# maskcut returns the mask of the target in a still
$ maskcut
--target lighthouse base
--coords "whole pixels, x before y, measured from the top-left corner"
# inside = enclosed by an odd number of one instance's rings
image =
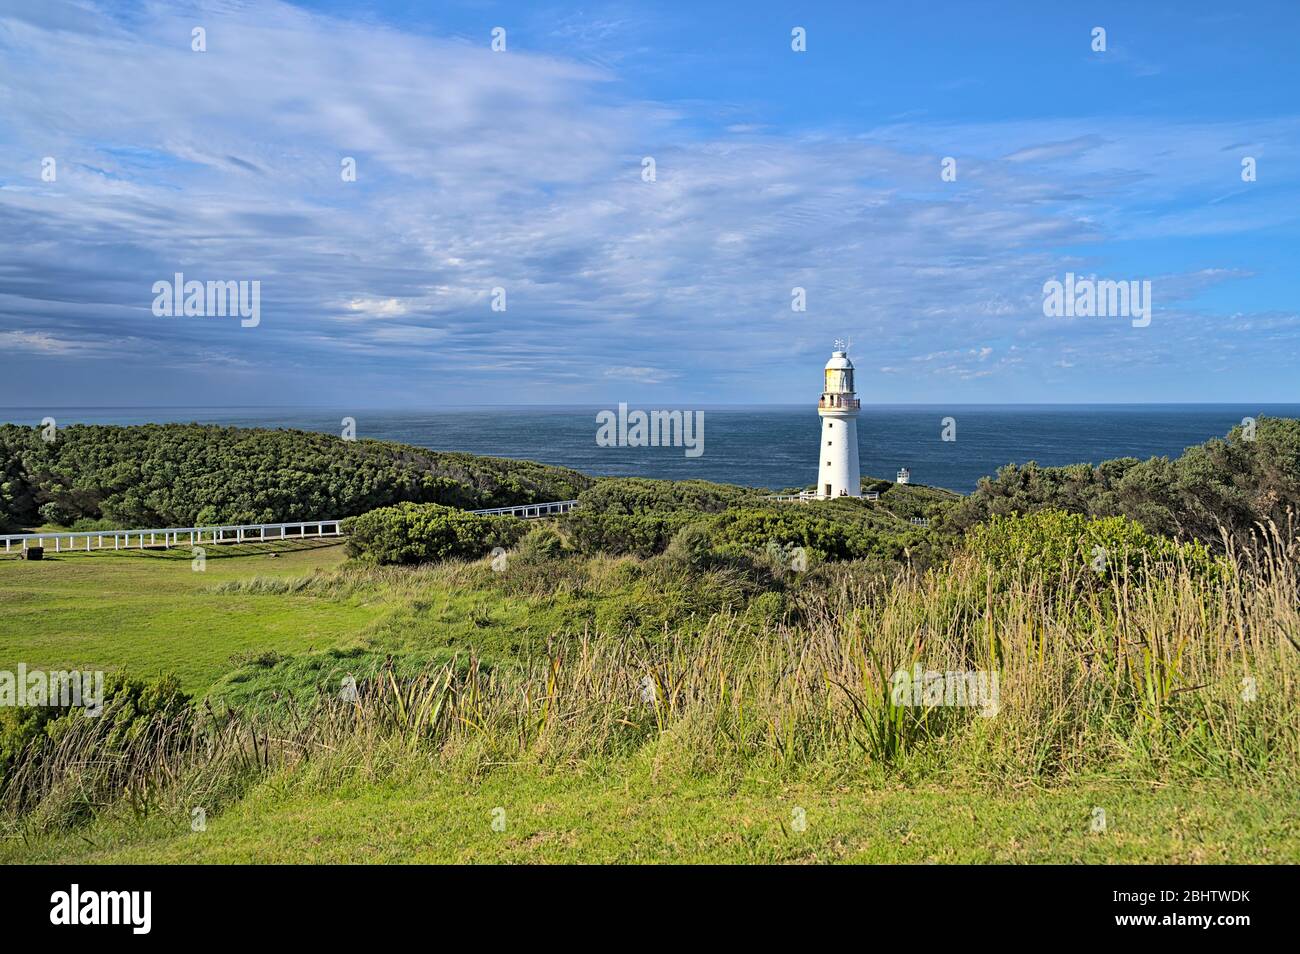
[[[856,415],[823,413],[819,471],[816,494],[819,499],[829,499],[844,496],[861,497],[861,483],[856,424]]]

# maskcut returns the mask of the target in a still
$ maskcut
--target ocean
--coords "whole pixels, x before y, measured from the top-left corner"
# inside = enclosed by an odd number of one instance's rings
[[[288,428],[340,434],[344,417],[355,417],[357,437],[397,441],[437,450],[535,460],[599,475],[708,480],[775,489],[810,486],[816,481],[820,424],[815,408],[803,406],[704,406],[704,453],[688,458],[683,448],[600,447],[595,443],[597,407],[547,406],[382,411],[255,407],[203,408],[0,408],[0,421],[36,426],[49,415],[61,426],[73,423],[203,422],[247,427]],[[1186,447],[1226,433],[1246,417],[1300,417],[1300,405],[1143,405],[907,405],[863,407],[858,426],[862,475],[893,479],[901,466],[910,469],[912,482],[969,493],[981,477],[1010,462],[1058,465],[1123,457],[1178,456]],[[942,440],[943,418],[955,418],[955,441]]]

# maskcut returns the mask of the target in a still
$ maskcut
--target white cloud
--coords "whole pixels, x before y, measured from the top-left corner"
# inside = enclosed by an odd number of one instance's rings
[[[677,377],[676,373],[653,367],[614,366],[605,369],[604,376],[624,381],[630,381],[642,384],[658,384],[670,379]]]
[[[9,351],[51,355],[66,355],[89,350],[81,343],[42,332],[18,331],[0,331],[0,349]]]
[[[0,166],[32,173],[0,191],[0,239],[12,252],[0,265],[0,332],[15,350],[77,356],[77,341],[131,339],[138,360],[164,360],[217,348],[252,364],[332,370],[353,389],[436,380],[453,396],[483,368],[513,368],[512,382],[536,382],[537,399],[584,396],[618,381],[710,388],[774,399],[768,369],[821,360],[836,336],[867,342],[885,373],[920,362],[952,375],[1006,377],[1022,367],[1048,370],[1067,337],[1093,345],[1081,366],[1123,357],[1133,344],[1110,329],[1045,322],[1039,292],[1046,276],[1107,270],[1081,252],[1108,239],[1226,231],[1295,216],[1285,205],[1177,204],[1234,171],[1224,144],[1256,143],[1285,155],[1299,137],[1295,120],[1165,125],[1147,120],[1059,120],[974,124],[907,123],[845,133],[775,130],[753,121],[701,133],[683,109],[637,99],[618,83],[617,67],[524,52],[497,55],[480,45],[312,13],[282,2],[199,3],[210,51],[193,54],[187,41],[194,16],[157,3],[127,25],[88,6],[56,3],[0,14],[0,97],[7,125]],[[264,321],[247,333],[211,323],[160,322],[148,313],[150,285],[178,270],[195,279],[261,279]],[[1208,271],[1162,277],[1156,302],[1184,299],[1237,274]],[[1188,312],[1176,341],[1150,334],[1143,346],[1166,356],[1194,339],[1197,315]],[[604,20],[588,30],[569,22],[556,29],[603,44],[628,26]],[[959,152],[959,182],[939,183],[937,158]],[[38,156],[60,157],[58,183],[40,183]],[[808,312],[790,312],[790,288],[807,289]],[[507,289],[507,311],[490,310],[490,288]],[[657,182],[640,179],[644,155],[656,157]],[[357,182],[341,181],[342,158],[356,158]],[[1023,345],[1022,358],[997,360],[1009,339]]]
[[[395,298],[379,299],[354,298],[346,304],[345,309],[363,318],[390,318],[404,316],[408,310],[407,305]]]

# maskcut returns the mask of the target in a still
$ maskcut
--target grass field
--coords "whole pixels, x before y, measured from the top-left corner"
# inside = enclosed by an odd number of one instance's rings
[[[652,716],[636,704],[635,650],[578,649],[584,631],[699,595],[664,596],[673,574],[641,580],[637,561],[597,559],[493,573],[485,561],[403,569],[345,567],[339,546],[274,544],[210,550],[205,572],[192,572],[187,550],[61,555],[44,562],[0,561],[0,667],[127,668],[135,674],[177,673],[190,693],[256,705],[267,696],[322,686],[363,663],[420,667],[478,654],[497,670],[461,685],[446,726],[423,729],[377,702],[357,727],[331,737],[342,723],[281,740],[266,768],[240,774],[231,760],[170,794],[148,788],[106,805],[86,825],[42,827],[41,821],[4,827],[0,862],[908,862],[1300,862],[1300,824],[1292,783],[1267,771],[1214,768],[1204,779],[1067,769],[1097,760],[1090,723],[1066,729],[1074,704],[1065,693],[1055,700],[1027,682],[1023,698],[1008,683],[1005,737],[986,733],[983,719],[916,739],[916,757],[867,771],[858,741],[839,732],[848,716],[826,680],[852,680],[857,638],[879,648],[916,639],[917,615],[951,612],[964,621],[984,597],[958,574],[898,592],[844,628],[842,611],[815,619],[799,636],[817,666],[844,666],[844,671],[778,685],[768,675],[793,671],[777,644],[755,657],[731,652],[752,630],[730,609],[715,632],[703,624],[660,655],[683,701]],[[1168,765],[1180,772],[1201,761],[1207,739],[1188,735],[1194,750],[1163,748],[1183,732],[1172,694],[1157,717],[1104,744],[1152,747],[1124,755],[1135,765]],[[1038,610],[1011,599],[998,628],[1008,636],[1004,665],[1046,677],[1056,664],[1033,639],[1044,625]],[[1193,596],[1176,588],[1117,622],[1122,634],[1183,625],[1189,648],[1220,624],[1178,610]],[[1055,723],[1055,777],[1014,770],[1014,759],[1041,760],[1033,719]],[[1281,706],[1292,678],[1284,665],[1280,683],[1263,683],[1260,705]],[[564,665],[548,663],[552,634],[568,634]],[[1179,650],[1179,666],[1221,665]],[[206,831],[189,830],[194,807],[208,813]],[[1228,708],[1226,733],[1248,711]],[[1058,639],[1054,654],[1075,651]],[[1129,718],[1117,707],[1103,719]]]
[[[813,783],[780,785],[753,778],[733,783],[660,774],[647,762],[572,775],[504,770],[471,784],[449,777],[429,776],[403,784],[352,784],[326,794],[286,794],[279,781],[267,782],[199,832],[190,831],[188,815],[105,823],[76,834],[0,846],[0,862],[121,863],[367,863],[378,862],[587,863],[629,862],[800,863],[1294,863],[1300,859],[1300,826],[1292,791],[1246,791],[1219,784],[1153,787],[1101,782],[1061,789],[989,792],[924,786],[872,789]],[[1105,831],[1093,832],[1094,811],[1106,811]],[[504,831],[493,830],[493,819],[504,819]]]
[[[329,600],[306,594],[223,594],[214,591],[220,583],[251,575],[284,579],[336,567],[344,557],[341,543],[306,543],[209,547],[205,571],[193,571],[189,549],[48,554],[41,562],[0,556],[0,663],[23,660],[29,668],[129,669],[138,675],[176,674],[187,691],[200,695],[232,666],[232,656],[270,651],[295,652],[344,644],[393,607],[359,598],[352,601]]]

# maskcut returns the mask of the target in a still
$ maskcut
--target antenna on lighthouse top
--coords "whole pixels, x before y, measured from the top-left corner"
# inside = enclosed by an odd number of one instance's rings
[[[842,351],[847,352],[851,347],[851,338],[846,340],[837,338],[834,342],[834,349],[837,351]]]

